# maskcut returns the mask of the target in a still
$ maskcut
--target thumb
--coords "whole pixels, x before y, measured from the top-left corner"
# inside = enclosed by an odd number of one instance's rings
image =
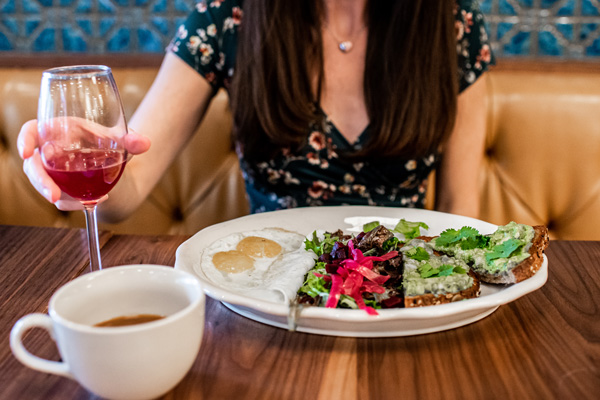
[[[150,147],[151,143],[149,138],[145,136],[141,135],[130,129],[128,134],[124,136],[125,147],[130,154],[136,155],[141,154],[147,151]]]

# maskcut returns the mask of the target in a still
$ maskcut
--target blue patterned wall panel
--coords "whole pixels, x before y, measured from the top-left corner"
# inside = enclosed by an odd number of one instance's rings
[[[196,0],[0,0],[0,51],[27,53],[32,52],[77,53],[162,53],[177,28],[194,6]]]
[[[15,52],[19,53],[42,52],[67,53],[162,53],[179,25],[193,8],[196,0],[0,0],[0,56]],[[600,0],[479,0],[483,11],[486,15],[493,49],[498,57],[600,60]]]
[[[491,38],[495,52],[498,56],[521,58],[547,58],[600,60],[600,0],[481,0],[481,6],[486,15]]]

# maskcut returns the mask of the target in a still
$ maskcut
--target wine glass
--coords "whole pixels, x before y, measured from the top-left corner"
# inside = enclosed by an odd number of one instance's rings
[[[110,68],[105,66],[83,65],[53,68],[43,72],[38,107],[38,126],[40,154],[45,170],[62,191],[81,202],[85,212],[88,238],[91,272],[102,268],[99,248],[96,209],[98,201],[111,190],[121,176],[127,159],[127,152],[124,146],[124,137],[128,133],[120,96]]]

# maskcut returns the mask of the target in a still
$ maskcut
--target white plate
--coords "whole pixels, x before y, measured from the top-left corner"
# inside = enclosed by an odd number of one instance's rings
[[[353,230],[353,221],[360,226],[364,222],[376,220],[392,225],[401,218],[411,221],[422,221],[429,225],[428,235],[437,235],[447,228],[459,229],[463,226],[471,226],[485,234],[493,232],[498,226],[480,220],[427,210],[360,206],[298,208],[246,216],[208,227],[195,234],[177,249],[175,267],[194,274],[201,280],[207,295],[223,303],[233,311],[250,319],[270,325],[287,329],[289,306],[253,298],[232,292],[211,282],[202,272],[200,261],[203,249],[218,239],[235,232],[241,232],[271,227],[279,227],[307,235],[316,229],[335,230]],[[389,309],[378,310],[379,316],[368,315],[364,310],[330,309],[315,307],[306,307],[301,310],[296,329],[303,332],[327,335],[359,337],[383,337],[416,335],[456,328],[479,320],[489,315],[499,307],[539,288],[545,284],[548,274],[548,262],[545,255],[542,267],[534,276],[520,283],[506,286],[482,284],[480,297],[459,302],[428,307]]]

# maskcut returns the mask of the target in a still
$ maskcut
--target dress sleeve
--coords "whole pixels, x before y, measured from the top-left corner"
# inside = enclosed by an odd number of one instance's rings
[[[490,66],[495,64],[495,59],[490,46],[488,34],[483,15],[479,6],[479,0],[457,0],[455,15],[456,20],[455,24],[457,39],[458,73],[459,73],[459,91],[461,92],[478,79]]]
[[[177,32],[165,51],[173,53],[179,57],[205,78],[215,90],[223,86],[227,86],[229,79],[233,73],[233,69],[238,27],[241,21],[241,10],[234,0],[211,0],[198,2],[184,23],[178,28]]]

